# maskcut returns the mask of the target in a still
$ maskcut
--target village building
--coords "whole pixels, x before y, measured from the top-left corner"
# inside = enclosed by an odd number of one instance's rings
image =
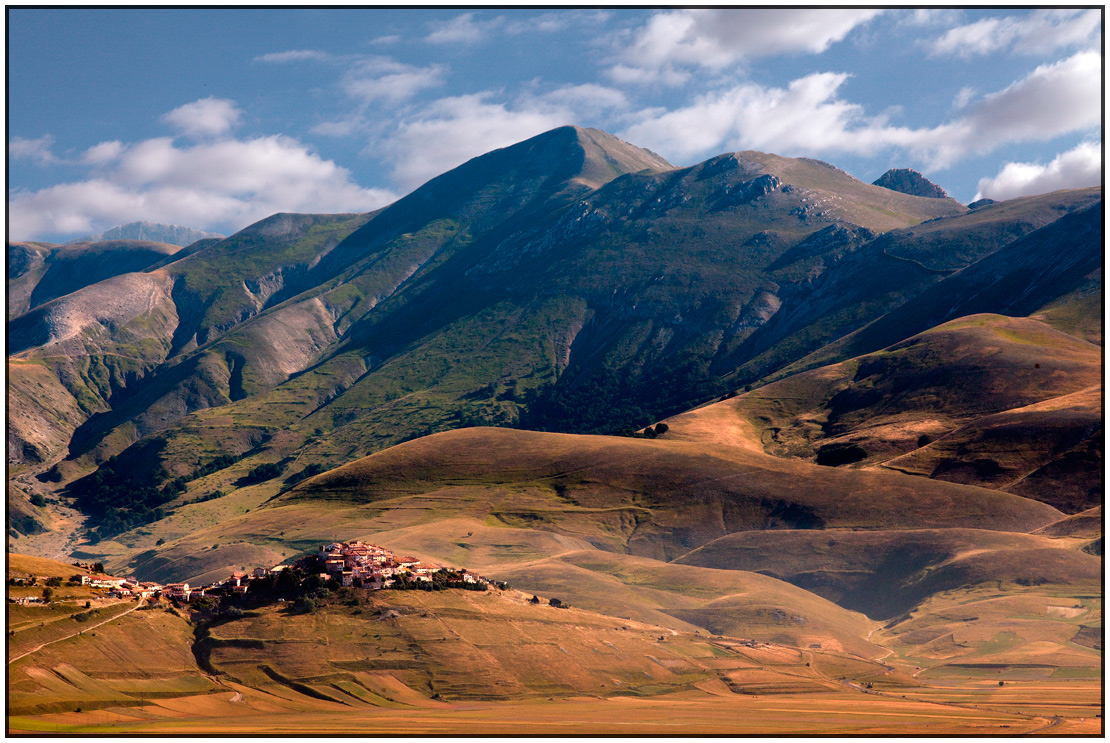
[[[162,592],[163,597],[175,600],[188,600],[192,592],[188,583],[175,583],[167,584],[163,587]]]

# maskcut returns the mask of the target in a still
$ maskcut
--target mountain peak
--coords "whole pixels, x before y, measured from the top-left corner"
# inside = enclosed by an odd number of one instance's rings
[[[177,225],[144,221],[137,221],[114,227],[101,233],[86,236],[72,240],[68,244],[84,242],[100,242],[112,240],[145,240],[170,244],[184,247],[202,239],[211,238],[223,238],[222,234],[207,232]]]
[[[874,185],[911,195],[929,198],[948,198],[948,195],[944,189],[930,181],[917,171],[909,168],[889,170],[873,183]]]

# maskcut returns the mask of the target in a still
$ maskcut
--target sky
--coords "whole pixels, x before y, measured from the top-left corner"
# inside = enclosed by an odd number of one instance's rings
[[[914,167],[964,204],[983,196],[999,200],[1102,182],[1102,17],[1098,9],[732,9],[728,10],[350,9],[9,9],[8,14],[8,239],[60,242],[131,221],[150,220],[229,234],[278,211],[331,213],[364,212],[382,207],[470,158],[566,124],[599,128],[659,154],[678,167],[692,165],[721,153],[748,149],[822,159],[869,183],[891,167]]]

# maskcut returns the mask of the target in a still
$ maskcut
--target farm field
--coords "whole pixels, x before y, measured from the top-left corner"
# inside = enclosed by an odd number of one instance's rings
[[[1076,643],[1068,666],[1035,668],[1017,640],[988,640],[969,658],[929,657],[935,647],[914,645],[923,629],[916,624],[900,634],[856,614],[858,641],[850,653],[819,643],[794,644],[666,627],[577,608],[555,608],[520,591],[367,591],[343,588],[314,613],[297,614],[279,602],[212,619],[164,604],[128,613],[91,631],[51,644],[9,664],[9,733],[108,734],[326,734],[365,730],[377,735],[556,734],[831,734],[922,735],[1051,733],[1091,735],[1101,730],[1100,653]],[[1101,601],[1080,599],[1081,611],[1057,596],[1033,594],[993,604],[994,618],[1048,609],[1055,623],[1037,637],[1061,636],[1101,616]],[[950,618],[958,607],[982,610],[992,597],[976,594],[938,599],[915,620],[929,627]],[[19,607],[20,633],[35,632],[33,615],[52,612],[46,607]],[[634,561],[618,564],[625,573],[646,567]],[[568,564],[600,559],[579,555]]]

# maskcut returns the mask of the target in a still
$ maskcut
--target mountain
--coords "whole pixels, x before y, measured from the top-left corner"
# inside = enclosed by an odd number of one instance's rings
[[[10,320],[41,304],[118,275],[147,270],[162,261],[177,254],[182,248],[167,243],[138,240],[113,240],[109,241],[62,245],[26,242],[8,243],[8,316]]]
[[[72,485],[103,536],[131,527],[224,486],[201,492],[213,467],[244,477],[263,464],[288,474],[338,465],[419,435],[471,425],[501,425],[543,430],[608,433],[642,426],[766,377],[837,361],[891,344],[910,332],[861,351],[836,345],[973,265],[1068,216],[1101,204],[1101,190],[1087,189],[1007,202],[971,212],[951,199],[918,197],[861,182],[825,162],[750,152],[726,154],[688,168],[673,168],[654,154],[599,131],[565,127],[474,159],[378,212],[362,215],[277,215],[145,273],[119,275],[36,307],[9,323],[10,391],[9,462],[38,470],[54,465],[42,478]],[[1076,291],[1100,291],[1081,270],[1096,252],[1086,239],[1075,250],[1075,271],[1038,284],[1028,301],[1043,309]],[[968,271],[966,293],[997,279],[989,272]],[[1002,298],[987,292],[975,311],[1002,311]]]
[[[203,231],[183,226],[145,221],[138,221],[117,226],[100,233],[71,240],[68,244],[112,241],[117,240],[141,240],[159,242],[184,247],[203,239],[222,238],[221,234]]]
[[[930,181],[918,172],[912,169],[889,169],[872,184],[885,188],[912,195],[930,198],[949,198],[944,189]]]

